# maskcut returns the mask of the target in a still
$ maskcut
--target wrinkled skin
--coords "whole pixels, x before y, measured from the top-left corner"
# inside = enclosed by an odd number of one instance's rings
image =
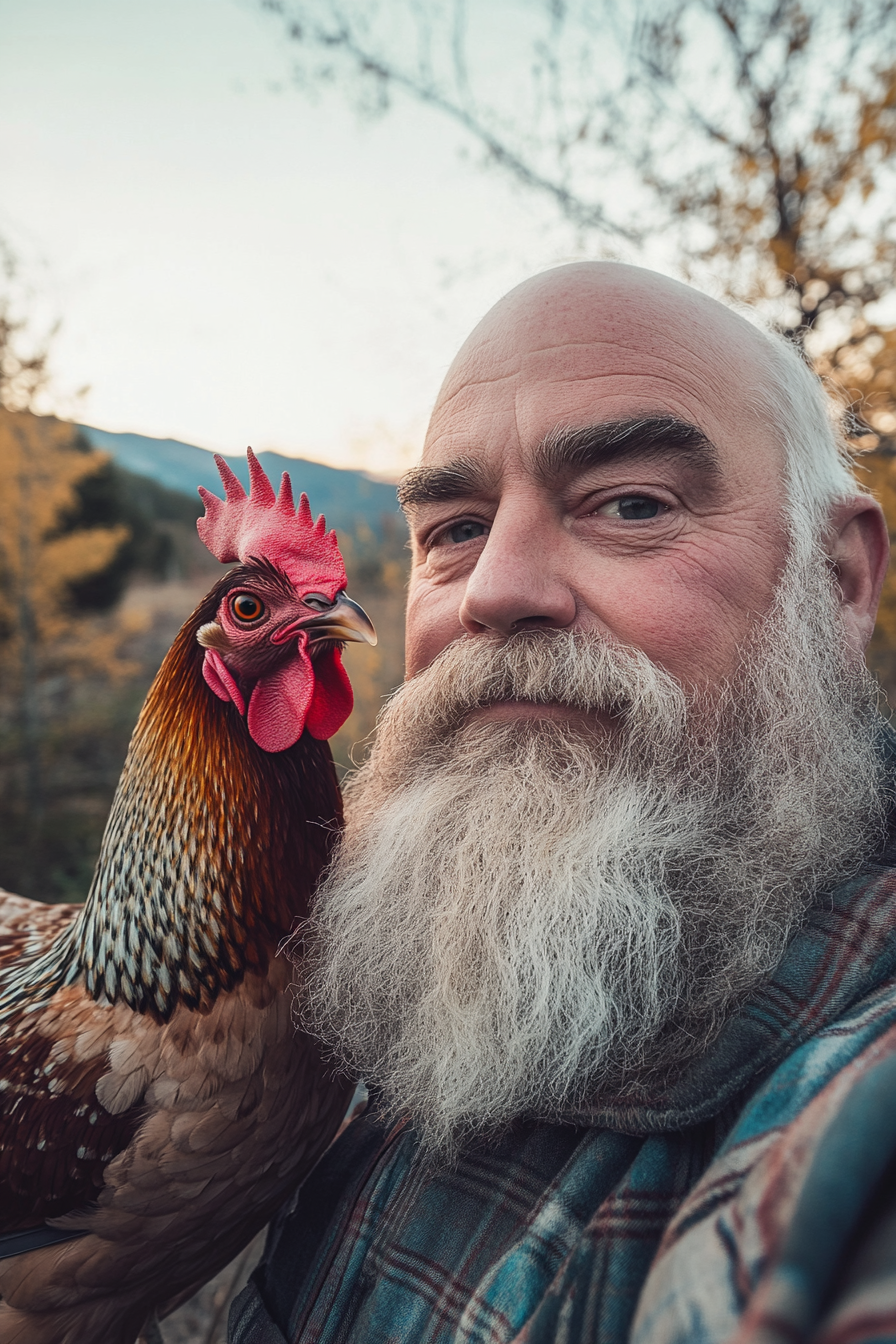
[[[638,648],[688,686],[717,686],[735,670],[739,650],[757,619],[768,611],[787,552],[781,444],[751,395],[768,375],[769,350],[760,334],[745,320],[698,292],[644,270],[614,264],[582,263],[546,272],[510,292],[481,322],[458,354],[440,392],[426,437],[421,474],[408,506],[414,552],[407,621],[407,670],[411,676],[460,636],[541,627],[597,631]],[[845,633],[857,653],[870,638],[889,548],[882,512],[874,501],[858,495],[835,509],[828,548],[839,580]],[[596,426],[647,415],[671,416],[700,430],[714,451],[714,469],[655,442],[647,449],[547,471],[537,447],[555,429]],[[562,707],[504,704],[480,712],[494,716],[563,714]]]

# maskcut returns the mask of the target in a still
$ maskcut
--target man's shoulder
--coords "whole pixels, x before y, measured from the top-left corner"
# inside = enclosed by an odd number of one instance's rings
[[[692,1344],[729,1337],[749,1319],[750,1335],[825,1338],[862,1340],[896,1335],[896,979],[889,977],[789,1053],[744,1107],[721,1150],[669,1224],[645,1287],[632,1335],[633,1344]]]

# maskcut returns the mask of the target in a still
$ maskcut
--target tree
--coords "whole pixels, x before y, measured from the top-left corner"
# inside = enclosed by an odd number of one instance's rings
[[[107,470],[107,459],[78,435],[76,427],[32,412],[48,391],[51,331],[37,335],[15,301],[16,262],[0,239],[0,265],[6,285],[0,295],[0,637],[0,735],[3,761],[21,769],[23,787],[13,789],[20,806],[6,820],[23,832],[21,849],[33,858],[39,849],[44,807],[42,760],[46,723],[45,703],[48,687],[64,685],[99,668],[104,676],[120,677],[131,669],[119,653],[126,627],[96,614],[106,604],[91,592],[91,583],[114,569],[131,534],[118,519],[91,525],[85,516],[91,482]],[[32,887],[26,860],[23,886]]]
[[[369,113],[385,113],[397,94],[415,99],[452,119],[485,153],[486,161],[547,199],[592,243],[640,245],[673,232],[675,259],[687,270],[722,283],[732,297],[777,299],[785,329],[803,336],[833,309],[861,310],[893,290],[896,257],[893,149],[896,142],[896,1],[850,0],[840,6],[785,0],[635,0],[625,7],[593,0],[508,0],[501,15],[500,47],[489,51],[488,19],[496,5],[469,12],[465,0],[406,0],[384,6],[376,0],[262,0],[263,7],[280,15],[304,57],[295,71],[301,84],[343,81]]]
[[[49,352],[56,327],[38,333],[21,310],[23,304],[21,296],[16,294],[19,278],[19,262],[7,242],[0,236],[0,280],[3,286],[0,292],[0,407],[12,411],[35,409],[41,394],[49,383]]]
[[[297,77],[305,86],[341,82],[367,111],[384,114],[396,95],[414,99],[454,121],[492,164],[527,190],[554,202],[559,220],[574,228],[583,247],[610,255],[661,255],[691,281],[757,306],[807,354],[839,402],[869,482],[879,493],[896,526],[896,0],[804,0],[635,0],[625,7],[598,0],[509,0],[500,13],[500,35],[488,34],[498,7],[467,8],[465,0],[391,0],[263,0],[264,7],[280,15],[301,56]],[[896,574],[890,574],[871,656],[888,690],[896,692]]]
[[[5,697],[25,768],[25,821],[31,831],[39,829],[43,807],[41,776],[42,725],[41,692],[48,678],[62,673],[68,678],[98,667],[114,677],[130,670],[118,655],[123,631],[116,624],[104,627],[77,610],[72,598],[72,585],[107,568],[129,535],[123,526],[60,530],[60,520],[75,506],[77,486],[105,463],[101,454],[77,450],[73,428],[47,417],[0,409],[0,576],[0,630],[3,636],[0,652]]]
[[[0,239],[0,878],[0,885],[46,900],[77,900],[85,895],[137,709],[189,597],[176,591],[156,604],[144,588],[122,607],[118,603],[130,581],[182,578],[212,561],[194,530],[201,504],[118,467],[77,428],[47,414],[59,397],[49,369],[54,328],[34,320],[39,304]]]

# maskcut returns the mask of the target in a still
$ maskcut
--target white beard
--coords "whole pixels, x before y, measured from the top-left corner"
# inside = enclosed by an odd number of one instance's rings
[[[410,1113],[427,1146],[445,1151],[470,1134],[493,1132],[517,1118],[554,1119],[604,1092],[635,1094],[657,1076],[668,1079],[705,1048],[733,1007],[773,969],[816,892],[854,871],[880,840],[884,807],[874,686],[864,668],[846,654],[828,568],[820,559],[808,573],[784,575],[772,613],[759,625],[734,683],[711,696],[690,694],[640,652],[578,633],[534,630],[504,640],[483,636],[459,640],[396,694],[382,717],[375,750],[350,787],[346,836],[302,932],[301,1016],[340,1064],[379,1086],[390,1108]],[[472,708],[502,698],[562,702],[580,711],[612,712],[612,727],[539,718],[512,723],[467,721]]]

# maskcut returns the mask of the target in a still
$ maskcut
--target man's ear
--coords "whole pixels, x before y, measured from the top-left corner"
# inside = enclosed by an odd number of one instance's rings
[[[889,534],[883,512],[877,501],[868,496],[858,495],[836,506],[831,515],[831,533],[830,556],[834,566],[841,593],[843,618],[848,641],[858,654],[863,653],[873,631],[881,590],[889,558]]]

